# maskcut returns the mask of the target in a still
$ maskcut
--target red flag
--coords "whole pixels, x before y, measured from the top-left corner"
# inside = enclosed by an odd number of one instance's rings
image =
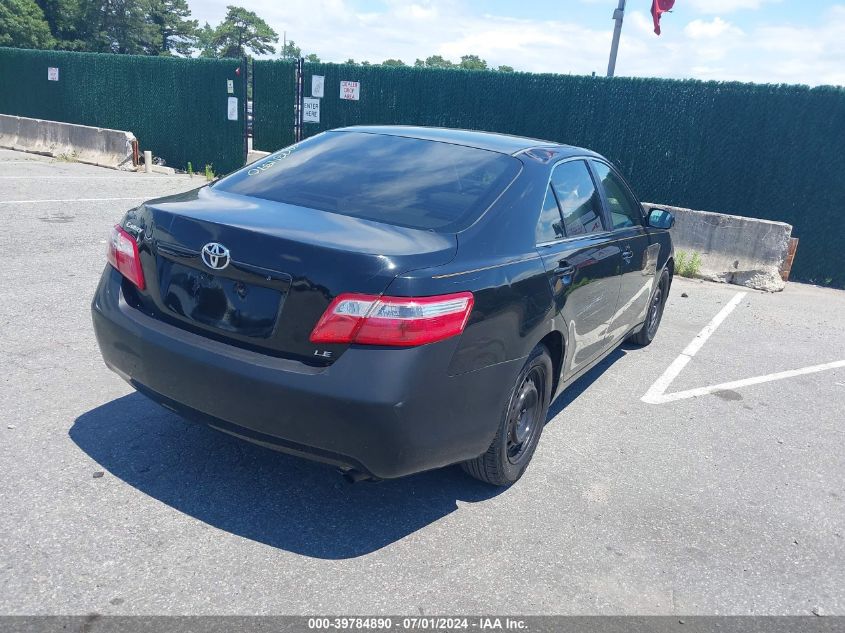
[[[657,35],[661,35],[660,20],[661,14],[671,10],[675,0],[653,0],[652,3],[651,13],[653,17],[654,27],[654,31]]]

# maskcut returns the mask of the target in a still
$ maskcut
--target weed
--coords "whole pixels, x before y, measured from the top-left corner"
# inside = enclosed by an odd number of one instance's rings
[[[691,277],[697,277],[700,272],[701,268],[701,255],[697,252],[693,252],[690,260],[687,266],[686,276]]]
[[[680,250],[675,250],[675,272],[679,275],[683,276],[683,273],[686,269],[688,255],[686,251]]]
[[[682,277],[697,277],[700,271],[702,262],[700,254],[694,251],[690,254],[682,250],[675,251],[675,272]]]
[[[55,157],[57,161],[64,162],[78,162],[78,156],[77,152],[73,151],[71,152],[67,152],[59,154]]]

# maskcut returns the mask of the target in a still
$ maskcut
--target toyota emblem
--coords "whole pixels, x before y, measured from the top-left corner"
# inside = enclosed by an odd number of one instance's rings
[[[226,268],[230,262],[230,254],[228,249],[220,243],[212,243],[205,244],[202,249],[201,256],[204,263],[210,268],[216,270],[221,270]]]

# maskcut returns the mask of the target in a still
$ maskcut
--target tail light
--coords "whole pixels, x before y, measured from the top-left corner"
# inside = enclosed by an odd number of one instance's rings
[[[415,346],[442,340],[462,333],[475,301],[471,292],[417,298],[380,296],[349,293],[341,294],[334,299],[311,333],[310,340],[314,343],[353,343],[369,345],[400,346]]]
[[[145,289],[145,280],[140,261],[137,241],[119,225],[115,225],[110,237],[107,255],[109,263],[119,272],[141,290]]]

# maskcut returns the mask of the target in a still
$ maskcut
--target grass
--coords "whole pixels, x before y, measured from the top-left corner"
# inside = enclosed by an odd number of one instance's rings
[[[187,174],[191,177],[193,177],[194,173],[193,167],[191,162],[189,161],[187,164]]]
[[[699,253],[694,251],[690,254],[682,250],[675,251],[675,271],[679,276],[691,278],[698,276],[701,268],[701,257]]]
[[[205,176],[208,182],[214,180],[215,176],[214,172],[213,171],[213,166],[209,164],[205,164]]]
[[[78,156],[77,152],[73,151],[71,152],[61,153],[55,157],[56,160],[62,162],[78,162]]]

